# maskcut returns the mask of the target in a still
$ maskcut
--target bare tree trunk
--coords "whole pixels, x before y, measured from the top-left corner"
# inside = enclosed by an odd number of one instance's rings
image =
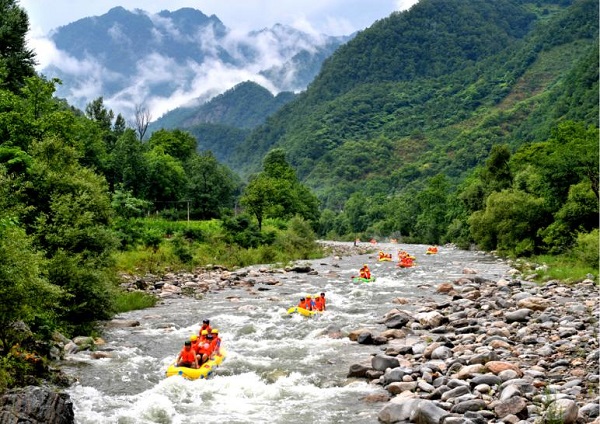
[[[140,141],[143,141],[146,132],[151,119],[151,115],[149,109],[142,105],[136,103],[135,108],[135,128],[137,132]]]

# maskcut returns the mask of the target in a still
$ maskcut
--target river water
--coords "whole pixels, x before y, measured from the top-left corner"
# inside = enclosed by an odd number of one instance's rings
[[[416,301],[399,307],[409,311],[419,299],[434,299],[436,285],[460,278],[465,267],[476,269],[479,276],[497,280],[510,268],[507,263],[484,253],[441,247],[437,255],[425,255],[426,245],[381,244],[375,247],[395,255],[402,248],[416,256],[416,267],[405,269],[396,267],[394,262],[376,262],[376,254],[369,254],[307,261],[319,274],[275,274],[281,285],[256,285],[252,291],[242,288],[210,292],[202,299],[183,298],[169,299],[150,309],[122,314],[119,318],[140,320],[140,327],[109,329],[103,335],[110,358],[92,359],[87,351],[67,357],[64,370],[78,381],[68,391],[74,403],[76,422],[81,424],[102,423],[128,424],[231,423],[377,423],[377,415],[383,404],[365,402],[361,399],[382,389],[364,381],[345,378],[351,364],[367,362],[371,354],[382,351],[380,346],[359,345],[344,338],[331,338],[327,334],[338,329],[345,333],[362,327],[384,330],[376,321],[396,305],[391,301],[398,296]],[[219,329],[228,356],[214,376],[207,380],[188,381],[178,376],[165,378],[165,371],[189,336],[197,333],[203,318],[209,318],[212,326]],[[287,315],[287,309],[296,304],[302,295],[326,292],[328,311],[315,318],[307,318],[297,314]],[[351,278],[365,262],[369,265],[377,281],[373,283],[352,283]]]

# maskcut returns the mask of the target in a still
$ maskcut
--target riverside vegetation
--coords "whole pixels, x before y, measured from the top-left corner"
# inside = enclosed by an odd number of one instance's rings
[[[513,6],[527,28],[538,28],[527,42],[540,42],[532,57],[508,77],[522,83],[527,72],[542,71],[550,55],[563,65],[554,46],[580,54],[571,69],[561,68],[549,85],[531,90],[530,104],[543,103],[527,120],[529,131],[511,121],[529,109],[514,99],[524,87],[486,76],[481,93],[468,81],[466,94],[456,78],[446,85],[468,97],[469,111],[452,109],[444,119],[460,116],[486,124],[461,136],[460,125],[430,146],[422,125],[407,126],[408,135],[379,136],[373,127],[384,116],[371,114],[358,100],[366,85],[351,93],[331,84],[344,82],[336,78],[357,47],[380,59],[388,49],[376,50],[376,29],[404,28],[409,17],[435,18],[439,12],[421,8],[461,3],[423,0],[417,9],[385,19],[350,43],[327,63],[314,85],[334,103],[315,107],[350,111],[343,119],[323,113],[330,121],[315,125],[298,120],[302,132],[293,137],[294,144],[270,144],[278,132],[285,140],[292,132],[277,127],[285,116],[303,117],[306,99],[314,99],[316,87],[282,109],[282,115],[252,134],[245,149],[260,141],[261,165],[252,174],[223,165],[209,152],[198,152],[198,141],[188,132],[176,129],[155,131],[145,141],[144,108],[140,108],[136,128],[128,128],[124,117],[106,108],[100,96],[81,112],[53,94],[60,81],[35,74],[35,53],[27,48],[28,15],[12,0],[0,5],[0,291],[0,390],[49,380],[64,383],[49,361],[52,338],[96,333],[96,322],[112,318],[116,312],[152,305],[153,298],[121,290],[119,272],[158,272],[216,264],[235,266],[310,258],[323,254],[314,242],[317,237],[348,239],[390,236],[407,242],[472,244],[510,256],[531,256],[549,264],[548,274],[562,268],[561,280],[580,281],[590,274],[598,281],[598,161],[597,96],[592,101],[589,94],[598,90],[597,31],[587,21],[598,14],[591,1],[559,2],[541,1],[548,11],[525,12],[520,8],[530,2],[477,2],[480,8]],[[392,111],[384,120],[391,126],[403,126],[403,113],[418,114],[414,122],[429,121],[428,101],[444,94],[444,81],[430,82],[420,102],[413,85],[409,101],[402,100],[398,88],[419,75],[407,73],[391,93],[400,97],[383,108]],[[507,58],[516,46],[508,44],[471,59],[473,67],[495,65],[479,58]],[[316,174],[324,175],[324,163],[315,167],[315,174],[308,177],[316,156],[321,155],[331,163],[331,182],[315,184]],[[325,152],[321,147],[337,145],[327,134],[346,134],[352,142]],[[477,109],[490,101],[511,109],[509,120],[499,111]],[[456,44],[454,63],[461,62],[469,43]],[[428,156],[411,162],[411,151],[429,151]],[[351,96],[355,105],[348,109],[343,96]],[[534,44],[518,44],[520,54]],[[472,44],[489,47],[493,40]],[[381,175],[393,176],[381,185]],[[536,68],[519,68],[527,62]],[[402,147],[391,142],[398,136]],[[370,85],[367,73],[360,78]]]

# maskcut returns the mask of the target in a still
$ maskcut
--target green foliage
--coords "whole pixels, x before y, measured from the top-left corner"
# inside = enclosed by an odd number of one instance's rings
[[[193,259],[193,253],[192,242],[184,237],[181,233],[176,233],[175,236],[170,239],[172,246],[172,251],[179,261],[185,264],[190,264]]]
[[[263,161],[263,171],[250,180],[241,199],[241,204],[247,208],[258,220],[259,231],[262,227],[262,221],[266,217],[289,219],[295,215],[300,215],[305,219],[313,222],[316,227],[319,215],[317,198],[303,185],[298,180],[296,174],[285,158],[285,152],[281,149],[274,149],[266,155]]]
[[[578,233],[575,245],[570,252],[573,258],[583,265],[591,268],[597,271],[600,263],[599,231],[597,228],[588,233]]]
[[[0,356],[6,355],[12,346],[20,341],[19,334],[10,331],[12,324],[18,320],[30,324],[35,322],[36,317],[53,313],[53,306],[60,297],[62,292],[56,287],[50,284],[44,275],[45,261],[42,254],[36,251],[29,236],[20,228],[4,219],[0,227]]]
[[[275,237],[274,233],[270,232],[262,232],[260,228],[252,222],[249,216],[243,214],[233,217],[226,217],[223,221],[222,226],[225,233],[226,240],[243,248],[256,248],[262,245],[269,245],[274,241]]]
[[[115,145],[110,155],[110,169],[107,178],[113,187],[117,187],[131,193],[134,197],[143,199],[146,194],[146,188],[149,182],[148,177],[149,171],[147,157],[143,154],[145,150],[143,144],[137,137],[134,130],[128,128],[117,140]]]
[[[114,297],[114,307],[115,313],[122,313],[134,310],[145,309],[154,306],[157,302],[157,298],[145,292],[139,291],[123,292],[125,291],[117,291]]]
[[[220,218],[222,213],[233,208],[234,202],[234,195],[240,183],[238,177],[232,173],[229,169],[218,163],[214,156],[210,152],[205,154],[194,155],[186,162],[185,169],[187,176],[187,184],[185,197],[191,201],[191,217],[195,219],[203,219]]]
[[[309,223],[299,216],[296,216],[290,220],[286,231],[278,236],[273,246],[278,250],[281,250],[301,259],[308,259],[314,257],[316,244],[315,245],[316,236]]]
[[[501,254],[528,255],[535,253],[533,247],[540,243],[535,243],[536,235],[536,229],[546,221],[546,208],[544,200],[524,192],[516,190],[504,190],[500,192],[494,192],[487,198],[486,207],[483,211],[474,212],[469,219],[471,233],[476,243],[485,250],[498,250]]]
[[[140,199],[134,197],[131,192],[116,188],[113,193],[111,203],[112,207],[119,216],[127,219],[128,218],[140,217],[144,215],[146,211],[150,209],[150,202]]]
[[[0,88],[6,89],[16,92],[23,86],[26,78],[34,75],[35,57],[33,50],[27,48],[27,41],[26,36],[29,29],[29,19],[24,9],[20,7],[17,1],[13,0],[4,0],[0,5]]]
[[[181,162],[174,157],[166,153],[159,147],[158,147],[144,154],[148,169],[146,180],[149,182],[145,190],[145,198],[156,203],[159,209],[163,209],[171,203],[180,200],[184,190],[186,179],[185,172]]]
[[[166,130],[162,129],[152,134],[148,142],[148,146],[150,150],[160,148],[166,154],[182,162],[188,159],[196,149],[196,139],[189,133],[178,129],[172,130]]]

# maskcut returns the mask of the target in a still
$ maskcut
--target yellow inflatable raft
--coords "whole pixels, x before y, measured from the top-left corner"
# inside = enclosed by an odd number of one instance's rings
[[[298,313],[304,316],[315,316],[313,315],[323,312],[321,311],[310,311],[306,309],[302,308],[295,306],[297,307],[292,307],[287,310],[288,314],[297,313]]]
[[[183,367],[177,367],[174,362],[167,368],[166,375],[168,377],[179,375],[189,380],[204,379],[208,379],[224,360],[226,356],[226,352],[224,348],[220,348],[219,354],[210,359],[199,368],[198,369]]]

